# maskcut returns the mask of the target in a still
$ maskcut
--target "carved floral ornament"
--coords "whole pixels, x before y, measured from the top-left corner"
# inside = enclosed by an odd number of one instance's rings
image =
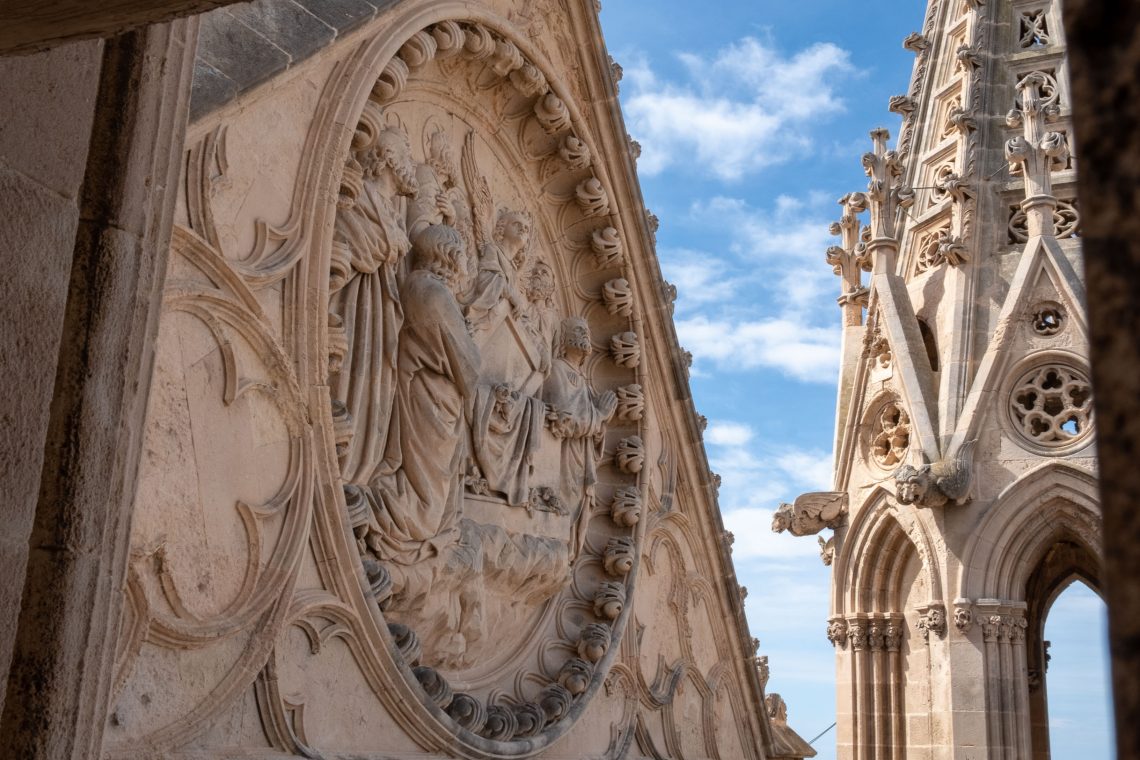
[[[567,103],[511,41],[476,23],[440,22],[414,34],[383,70],[364,109],[344,171],[330,276],[330,388],[356,426],[336,438],[345,492],[348,518],[372,593],[387,623],[416,632],[422,648],[411,665],[425,695],[469,733],[500,742],[536,736],[576,712],[608,669],[608,655],[624,626],[640,542],[641,482],[646,453],[639,431],[645,408],[639,338],[631,329],[636,306],[614,203]],[[462,78],[486,104],[487,120],[454,116],[462,111],[416,95],[415,77],[431,82]],[[482,137],[482,124],[504,119],[519,142]],[[363,332],[386,348],[382,358],[351,355]],[[605,309],[592,310],[571,295],[592,290]],[[536,640],[564,637],[561,648],[537,647]],[[454,679],[472,693],[451,695],[445,686]],[[388,588],[371,579],[388,575]],[[530,177],[515,167],[530,163]],[[596,272],[610,275],[597,287]]]
[[[187,609],[171,580],[176,546],[137,546],[121,682],[127,683],[140,648],[245,647],[231,673],[197,707],[145,738],[155,746],[181,746],[247,688],[254,689],[266,734],[275,749],[317,757],[305,741],[304,711],[286,682],[295,656],[319,669],[324,651],[343,642],[367,686],[423,745],[461,757],[517,757],[536,753],[570,726],[601,686],[625,629],[642,545],[644,492],[660,441],[649,436],[635,273],[628,263],[622,218],[576,109],[507,35],[482,23],[442,20],[412,34],[361,93],[340,156],[318,149],[302,163],[333,179],[335,213],[327,246],[312,245],[311,217],[265,234],[281,249],[236,265],[221,254],[193,211],[189,230],[176,231],[175,249],[216,284],[193,296],[181,281],[168,291],[166,309],[194,314],[219,347],[225,406],[248,403],[256,395],[280,418],[281,488],[263,502],[239,502],[233,531],[248,539],[248,566],[230,605],[217,614]],[[264,317],[255,290],[293,276],[301,286],[282,288],[287,307],[319,327],[283,346]],[[320,367],[306,389],[293,367],[311,361]],[[174,613],[165,616],[148,601],[165,592]],[[246,368],[237,352],[247,343],[261,364]],[[319,568],[298,582],[298,568],[315,556]],[[292,639],[305,641],[302,654],[284,651]],[[340,122],[313,128],[340,135]]]

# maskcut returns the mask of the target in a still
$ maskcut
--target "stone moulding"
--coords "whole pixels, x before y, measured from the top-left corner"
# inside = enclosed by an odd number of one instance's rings
[[[424,77],[455,77],[520,127],[551,137],[546,154],[533,156],[534,176],[551,181],[547,193],[535,193],[535,236],[552,247],[547,253],[554,282],[569,282],[601,269],[614,284],[611,314],[590,312],[587,303],[562,303],[568,314],[587,313],[596,344],[621,336],[633,352],[617,363],[602,350],[582,367],[587,376],[597,371],[599,415],[610,419],[615,441],[638,440],[649,420],[643,389],[649,387],[635,331],[641,319],[631,295],[639,288],[629,257],[640,250],[623,232],[641,209],[621,209],[595,136],[568,89],[533,45],[506,21],[479,7],[455,2],[409,5],[413,10],[386,20],[380,33],[363,41],[332,67],[305,141],[288,218],[282,225],[258,221],[252,251],[225,255],[210,212],[213,183],[227,172],[224,129],[214,131],[190,156],[199,170],[187,183],[191,229],[176,229],[175,251],[212,285],[187,281],[168,285],[167,308],[196,315],[215,337],[225,371],[223,403],[227,408],[244,395],[263,393],[275,398],[289,435],[285,479],[269,502],[237,507],[251,543],[247,573],[234,601],[216,621],[202,622],[186,610],[167,574],[168,560],[161,547],[139,551],[131,586],[132,612],[119,678],[128,691],[141,648],[204,649],[226,640],[243,651],[236,665],[191,708],[160,722],[156,731],[111,739],[111,756],[130,756],[139,743],[178,751],[199,736],[244,689],[253,686],[266,735],[275,749],[309,756],[320,751],[306,740],[303,705],[283,690],[288,659],[282,645],[287,631],[300,630],[314,658],[336,642],[346,644],[367,685],[413,741],[430,750],[464,758],[523,757],[540,752],[568,730],[603,685],[629,618],[645,525],[637,518],[649,468],[627,465],[604,476],[623,489],[621,518],[611,518],[605,497],[586,507],[567,550],[573,559],[567,579],[550,599],[537,605],[529,625],[537,640],[555,636],[566,651],[557,662],[542,659],[559,648],[527,645],[476,676],[452,685],[450,669],[433,664],[432,632],[394,620],[399,591],[409,583],[405,565],[360,559],[373,537],[366,528],[374,499],[367,483],[350,483],[348,504],[342,467],[358,442],[360,413],[334,395],[327,378],[352,362],[351,326],[340,314],[329,315],[330,276],[343,252],[328,235],[349,199],[360,199],[373,179],[353,158],[354,141],[375,140],[376,134],[360,136],[365,106],[385,114],[384,130],[408,127],[408,110],[422,92],[438,98]],[[525,513],[534,521],[557,520],[559,495],[533,492]],[[259,297],[277,287],[283,292],[284,338],[279,339]],[[241,375],[242,358],[232,331],[261,356],[269,380]],[[309,546],[317,559],[320,587],[294,591]],[[494,159],[497,140],[473,107],[467,125]],[[581,626],[566,621],[599,602],[599,614]],[[153,588],[166,590],[169,615],[158,609]],[[490,401],[508,406],[519,400],[508,392]],[[259,539],[261,522],[275,525],[276,534]],[[479,194],[471,175],[463,175],[466,193]],[[546,174],[551,159],[559,159],[559,172]],[[512,110],[520,100],[533,101],[525,111]],[[576,282],[562,293],[590,290]],[[422,230],[407,230],[414,244]],[[476,480],[494,481],[485,469]]]

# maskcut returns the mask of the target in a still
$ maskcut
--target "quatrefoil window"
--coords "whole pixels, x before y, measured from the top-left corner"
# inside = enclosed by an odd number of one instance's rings
[[[1087,437],[1093,428],[1093,413],[1091,385],[1085,373],[1065,365],[1051,363],[1039,366],[1025,373],[1015,385],[1010,397],[1010,413],[1014,428],[1030,443],[1049,449],[1064,447]]]

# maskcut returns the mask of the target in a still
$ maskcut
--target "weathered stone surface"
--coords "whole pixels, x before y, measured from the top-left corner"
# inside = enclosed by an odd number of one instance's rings
[[[1082,251],[1085,201],[1077,203],[1071,92],[1064,77],[1060,3],[928,3],[924,28],[904,43],[918,56],[908,95],[892,98],[889,107],[904,119],[893,147],[885,130],[872,131],[872,149],[861,158],[869,186],[840,198],[840,218],[829,230],[839,238],[824,257],[839,277],[843,332],[834,493],[807,494],[776,512],[772,529],[805,536],[830,527],[835,534],[818,538],[821,559],[833,568],[832,609],[825,627],[838,659],[838,744],[841,757],[976,753],[991,757],[1046,757],[1049,737],[1045,715],[1044,620],[1055,589],[1076,574],[1101,592],[1106,586],[1096,450],[1108,428],[1092,404]]]

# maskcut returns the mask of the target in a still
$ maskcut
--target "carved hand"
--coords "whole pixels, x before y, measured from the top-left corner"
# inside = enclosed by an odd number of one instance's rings
[[[614,392],[610,391],[605,391],[599,396],[597,404],[600,413],[607,419],[613,415],[616,410],[618,401]]]

